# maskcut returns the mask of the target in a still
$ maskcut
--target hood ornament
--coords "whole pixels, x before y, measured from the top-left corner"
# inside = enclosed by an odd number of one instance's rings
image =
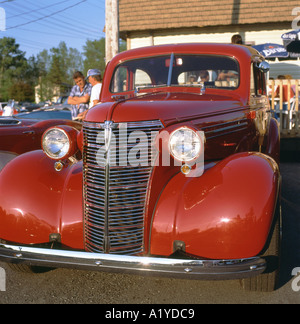
[[[103,124],[104,132],[105,146],[105,150],[106,154],[108,152],[111,145],[112,133],[113,126],[113,122],[111,121],[105,121],[105,123]]]

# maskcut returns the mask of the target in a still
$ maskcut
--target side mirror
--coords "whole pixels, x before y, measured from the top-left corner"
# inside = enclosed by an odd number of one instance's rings
[[[269,72],[270,68],[270,64],[268,62],[264,61],[263,60],[260,64],[259,62],[258,68],[264,73],[265,73]]]

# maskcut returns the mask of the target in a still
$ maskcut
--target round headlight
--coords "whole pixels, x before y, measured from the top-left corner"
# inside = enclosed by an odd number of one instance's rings
[[[187,162],[192,161],[196,159],[200,156],[202,149],[202,140],[200,136],[195,131],[187,127],[183,127],[176,130],[170,135],[169,144],[170,153],[172,154],[174,158],[180,161]]]
[[[45,132],[43,136],[42,142],[42,146],[45,153],[52,159],[58,160],[66,158],[70,151],[70,140],[67,134],[63,129],[57,128],[52,128]]]

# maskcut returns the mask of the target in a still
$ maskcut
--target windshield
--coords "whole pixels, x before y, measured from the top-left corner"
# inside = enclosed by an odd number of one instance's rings
[[[113,93],[120,93],[130,91],[138,91],[144,88],[156,88],[166,86],[170,86],[199,87],[227,89],[231,90],[236,89],[239,85],[240,79],[239,64],[235,59],[226,56],[204,55],[176,55],[172,54],[168,56],[151,57],[124,62],[116,68],[114,75],[111,82],[110,91]]]

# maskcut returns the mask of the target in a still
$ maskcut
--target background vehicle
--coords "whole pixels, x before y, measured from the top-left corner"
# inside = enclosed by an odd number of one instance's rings
[[[29,119],[48,120],[54,119],[59,120],[72,120],[71,112],[68,110],[58,110],[50,108],[46,108],[48,109],[41,109],[30,112],[21,113],[16,116],[20,119]]]
[[[119,54],[109,63],[105,72],[100,105],[89,110],[80,133],[72,127],[55,127],[47,130],[43,137],[43,151],[36,151],[22,156],[10,162],[0,175],[0,259],[17,265],[22,270],[24,266],[73,267],[86,269],[154,274],[197,279],[242,279],[244,288],[255,290],[271,290],[275,289],[279,255],[280,231],[280,188],[278,123],[270,115],[266,89],[265,74],[268,66],[258,52],[243,46],[215,44],[180,44],[137,49]],[[18,186],[9,183],[12,174],[18,178]],[[13,208],[8,198],[14,192],[18,198],[14,200]],[[84,155],[81,161],[78,156],[78,151]]]
[[[67,117],[65,113],[55,112],[55,117],[52,112],[45,112],[41,113],[40,112],[38,117],[36,113],[29,113],[24,116],[28,119],[25,119],[22,113],[15,117],[0,117],[0,172],[6,164],[17,156],[30,151],[41,149],[41,138],[43,133],[50,127],[57,125],[69,125],[78,129],[81,129],[81,124],[62,118]],[[33,119],[33,117],[38,118],[40,119]],[[52,116],[48,115],[52,113]]]

